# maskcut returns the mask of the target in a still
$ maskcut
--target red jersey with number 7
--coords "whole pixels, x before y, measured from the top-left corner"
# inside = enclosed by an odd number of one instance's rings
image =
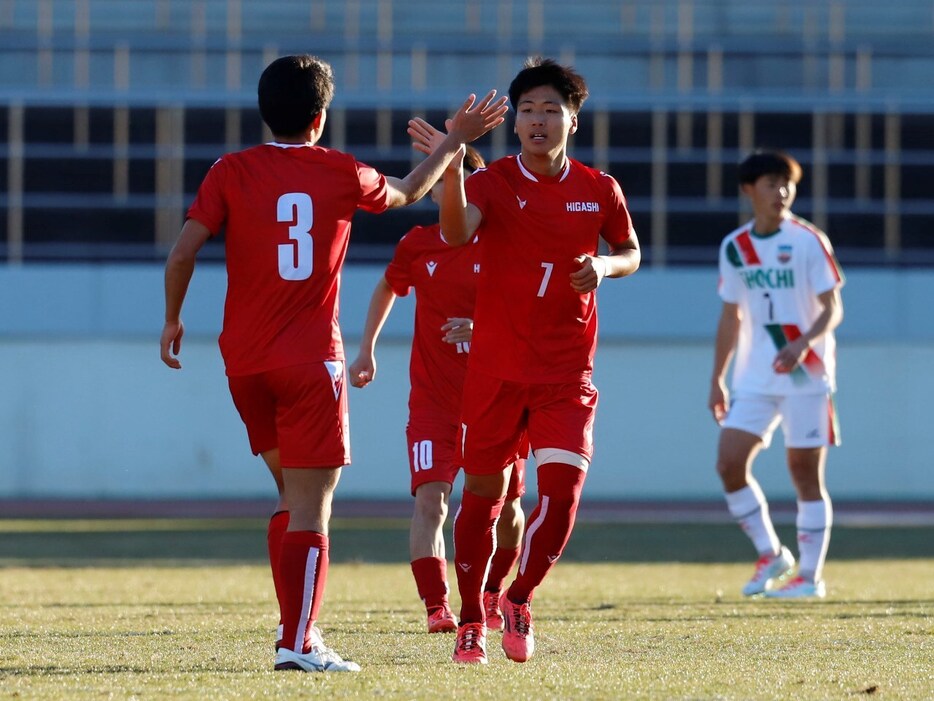
[[[342,340],[338,322],[340,271],[346,255],[352,218],[357,208],[376,213],[387,210],[390,196],[384,175],[340,151],[315,146],[269,143],[224,156],[215,163],[203,181],[187,216],[203,224],[215,235],[224,229],[228,284],[220,346],[228,376],[253,374],[292,365],[344,358]]]
[[[613,250],[631,236],[632,224],[621,189],[613,177],[571,159],[559,174],[550,178],[526,169],[519,155],[500,159],[465,180],[467,199],[482,212],[482,222],[476,233],[481,241],[481,263],[470,364],[488,374],[506,380],[530,383],[573,382],[591,373],[597,337],[597,309],[595,292],[581,294],[571,289],[569,275],[579,267],[573,259],[582,254],[596,255],[601,236]]]

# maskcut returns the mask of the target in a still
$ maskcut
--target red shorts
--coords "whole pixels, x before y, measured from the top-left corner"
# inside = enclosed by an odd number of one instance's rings
[[[252,375],[229,377],[228,382],[234,403],[246,427],[252,452],[259,454],[278,447],[282,467],[338,467],[350,464],[349,416],[345,386],[343,361],[327,361],[287,367]]]
[[[589,462],[593,453],[593,429],[598,393],[588,377],[575,382],[555,384],[510,382],[468,368],[462,407],[462,438],[459,446],[465,471],[470,474],[493,474],[503,469],[521,449],[525,440],[533,451],[548,448],[562,450],[582,456]]]
[[[433,417],[410,415],[406,430],[411,481],[411,492],[413,496],[420,485],[431,482],[443,482],[453,484],[461,465],[456,447],[459,429],[456,423]],[[525,492],[525,457],[528,453],[528,444],[524,443],[524,452],[513,456],[515,464],[508,487],[506,498],[510,500],[521,497]]]
[[[406,427],[406,434],[411,481],[411,492],[413,496],[418,487],[428,482],[438,482],[453,483],[461,466],[457,459],[455,447],[458,427],[456,423],[439,418],[410,415],[409,421]]]

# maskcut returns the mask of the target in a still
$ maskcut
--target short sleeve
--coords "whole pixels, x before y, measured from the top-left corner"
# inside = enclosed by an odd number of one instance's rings
[[[719,268],[718,293],[721,299],[726,303],[735,304],[739,302],[738,279],[736,268],[729,260],[727,254],[727,247],[732,244],[727,240],[722,243],[719,252]]]
[[[630,238],[633,231],[631,219],[622,190],[615,178],[605,173],[600,173],[601,182],[607,189],[607,216],[601,231],[601,237],[612,247],[618,246]]]
[[[360,199],[357,206],[365,211],[373,213],[381,213],[388,209],[390,201],[390,196],[388,184],[386,177],[374,168],[356,160],[356,171],[361,190]]]
[[[494,175],[485,169],[480,169],[469,176],[464,182],[466,198],[469,203],[475,206],[483,213],[487,211],[490,194],[490,189],[494,179]]]
[[[217,234],[221,229],[228,216],[228,207],[224,192],[227,172],[227,164],[222,157],[214,163],[206,175],[199,188],[194,201],[188,211],[186,216],[201,223],[211,232],[212,236]]]
[[[835,257],[832,246],[826,235],[819,231],[814,231],[808,251],[808,278],[811,288],[815,294],[821,294],[830,290],[840,287],[844,284],[844,277],[841,269]]]
[[[413,284],[412,277],[412,265],[415,252],[411,245],[411,236],[413,229],[400,240],[395,249],[393,257],[385,270],[385,278],[394,293],[400,298],[408,295]]]

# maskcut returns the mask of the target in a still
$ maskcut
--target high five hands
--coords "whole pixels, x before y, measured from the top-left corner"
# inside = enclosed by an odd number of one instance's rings
[[[413,148],[429,155],[437,149],[448,135],[455,135],[461,143],[469,143],[503,123],[508,108],[506,95],[496,99],[496,90],[492,90],[478,102],[475,94],[470,94],[454,115],[444,123],[447,133],[440,131],[421,118],[410,119],[407,131],[413,140]]]

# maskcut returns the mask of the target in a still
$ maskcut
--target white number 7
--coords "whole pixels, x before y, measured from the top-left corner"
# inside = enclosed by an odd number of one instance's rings
[[[543,297],[551,276],[553,268],[553,263],[543,262],[542,261],[541,266],[545,270],[540,287],[537,294],[538,297]]]

